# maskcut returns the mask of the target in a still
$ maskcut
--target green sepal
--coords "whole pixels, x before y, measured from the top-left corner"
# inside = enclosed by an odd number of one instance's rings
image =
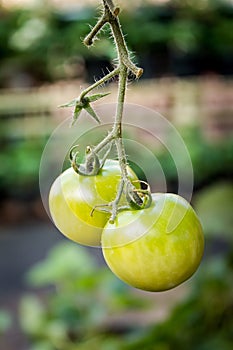
[[[70,107],[76,106],[76,105],[78,101],[79,100],[75,99],[69,102],[58,106],[59,108]]]
[[[93,109],[89,103],[88,102],[87,106],[84,107],[84,108],[88,114],[94,118],[98,123],[100,123],[100,119],[98,117],[96,113]]]
[[[110,94],[108,93],[98,93],[100,94],[95,94],[90,96],[84,97],[83,97],[81,101],[79,99],[75,99],[69,102],[59,106],[60,107],[75,107],[74,109],[73,116],[73,120],[71,125],[75,125],[74,124],[77,120],[82,110],[85,109],[88,114],[99,123],[100,123],[100,120],[97,115],[93,108],[91,107],[90,103],[96,101],[101,98],[106,96]]]
[[[77,104],[74,110],[73,115],[72,125],[74,125],[74,124],[77,120],[79,116],[80,115],[83,108],[78,105]]]
[[[136,182],[145,184],[147,187],[146,189],[136,188],[131,184],[133,183],[128,182],[126,188],[126,198],[131,208],[137,210],[149,208],[152,202],[152,197],[149,185],[144,181],[138,180],[134,181],[135,184]]]
[[[110,94],[111,93],[98,93],[100,94],[96,94],[89,96],[86,97],[86,98],[88,102],[94,102]]]

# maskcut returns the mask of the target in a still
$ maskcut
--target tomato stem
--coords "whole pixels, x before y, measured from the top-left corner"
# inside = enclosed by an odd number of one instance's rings
[[[79,100],[82,101],[85,96],[86,95],[91,91],[97,87],[104,84],[106,82],[115,76],[119,74],[120,68],[118,67],[116,68],[108,74],[106,75],[84,90],[82,92],[79,97]]]
[[[91,46],[96,38],[97,35],[104,26],[108,23],[110,27],[116,48],[118,65],[115,69],[93,84],[82,91],[79,97],[76,101],[80,102],[84,101],[86,95],[91,91],[97,87],[104,84],[105,82],[118,75],[119,79],[118,86],[118,92],[117,103],[114,122],[112,130],[108,134],[99,144],[92,148],[93,154],[97,154],[101,150],[110,143],[114,141],[116,146],[121,172],[121,179],[116,197],[113,202],[109,203],[111,207],[111,215],[110,222],[114,222],[115,219],[119,210],[119,203],[123,192],[125,188],[130,182],[127,171],[127,159],[124,145],[122,137],[122,121],[124,108],[127,80],[129,72],[133,73],[137,79],[143,74],[143,69],[138,67],[132,62],[128,48],[123,35],[118,15],[120,11],[119,7],[115,6],[114,1],[110,0],[103,0],[103,12],[100,18],[89,34],[85,38],[83,42],[87,46]]]

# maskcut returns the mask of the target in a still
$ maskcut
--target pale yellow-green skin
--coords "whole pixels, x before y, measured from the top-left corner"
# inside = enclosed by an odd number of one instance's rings
[[[100,211],[97,207],[91,217],[91,212],[95,205],[106,204],[114,200],[116,195],[121,176],[120,168],[118,161],[112,160],[107,160],[104,166],[97,176],[79,176],[71,167],[63,172],[54,182],[50,190],[49,199],[49,207],[52,218],[56,226],[65,236],[74,241],[84,245],[93,246],[100,246],[102,230],[109,218],[110,214]],[[128,167],[129,178],[133,181],[138,179],[133,171]],[[127,204],[124,195],[121,200],[121,204]]]
[[[161,194],[157,193],[152,195],[153,199],[152,205],[147,209],[136,211],[126,211],[119,214],[115,224],[108,223],[103,230],[102,238],[103,254],[106,261],[111,270],[122,280],[134,287],[148,291],[162,291],[170,289],[180,284],[192,276],[197,269],[202,259],[204,248],[204,240],[203,231],[199,220],[193,209],[187,201],[181,197],[174,194]]]

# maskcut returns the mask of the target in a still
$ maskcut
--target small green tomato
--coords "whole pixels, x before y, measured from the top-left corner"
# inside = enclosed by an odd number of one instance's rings
[[[101,242],[101,233],[110,216],[108,212],[101,211],[97,206],[93,212],[94,206],[105,205],[114,200],[116,195],[121,176],[120,166],[118,161],[108,159],[97,175],[91,176],[83,176],[76,173],[72,167],[63,172],[54,182],[50,190],[49,199],[49,207],[52,218],[56,227],[66,236],[72,240],[81,244],[91,246],[100,246]],[[130,167],[127,167],[129,178],[133,181],[138,179]],[[126,199],[123,194],[120,205],[126,205]]]
[[[137,288],[148,291],[162,291],[174,288],[192,276],[197,269],[203,256],[204,244],[204,240],[203,231],[199,220],[193,209],[187,201],[178,195],[166,193],[167,194],[157,193],[152,195],[152,202],[150,208],[139,210],[130,210],[119,213],[114,224],[107,223],[102,234],[102,244],[103,254],[106,261],[111,270],[121,279],[130,285]]]

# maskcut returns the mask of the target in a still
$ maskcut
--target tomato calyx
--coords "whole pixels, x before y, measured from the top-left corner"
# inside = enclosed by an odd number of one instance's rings
[[[126,200],[128,203],[128,205],[119,205],[119,196],[117,196],[115,200],[106,204],[95,205],[92,210],[90,214],[92,216],[94,215],[95,209],[110,214],[109,223],[114,224],[117,214],[123,211],[130,210],[139,210],[149,208],[152,202],[152,197],[149,184],[143,181],[139,180],[132,181],[127,180],[125,185],[125,189],[124,191]],[[144,189],[135,187],[134,183],[144,184],[145,188]]]
[[[94,110],[91,105],[91,103],[96,101],[110,94],[108,93],[100,93],[85,97],[85,93],[82,93],[79,98],[74,99],[71,101],[67,103],[61,105],[58,107],[74,107],[72,125],[76,122],[79,117],[80,113],[81,115],[82,110],[86,110],[86,111],[94,120],[100,124],[100,120],[98,116]]]
[[[71,165],[75,171],[76,172],[80,175],[85,176],[93,176],[97,175],[104,165],[105,162],[111,150],[112,146],[112,141],[109,145],[107,150],[104,155],[102,159],[100,159],[98,155],[95,151],[93,147],[89,146],[86,147],[85,158],[85,159],[84,163],[79,164],[78,159],[79,151],[77,150],[78,146],[79,145],[75,145],[70,149],[69,156],[69,157]]]
[[[152,199],[151,192],[149,184],[144,181],[138,180],[132,182],[127,182],[126,189],[126,198],[131,208],[137,210],[149,208],[152,202]],[[134,186],[133,183],[137,183],[139,183],[145,185],[146,187],[145,189],[139,188],[139,189]]]
[[[78,159],[79,151],[76,150],[78,146],[76,145],[71,148],[69,155],[71,165],[75,171],[76,172],[80,175],[87,176],[95,175],[99,172],[100,168],[100,163],[98,155],[94,152],[90,146],[87,146],[86,151],[86,153],[85,162],[81,164],[78,163]]]

